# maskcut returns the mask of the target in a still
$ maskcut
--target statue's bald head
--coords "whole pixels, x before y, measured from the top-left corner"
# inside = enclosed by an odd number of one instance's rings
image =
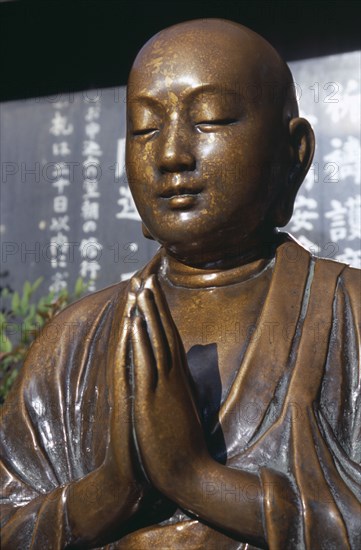
[[[235,91],[240,93],[240,97],[282,112],[285,123],[298,115],[298,108],[292,76],[287,65],[272,46],[261,36],[249,29],[237,23],[222,19],[199,19],[178,24],[161,31],[150,39],[138,53],[131,72],[129,82],[130,90],[135,79],[138,87],[140,72],[146,77],[152,76],[155,83],[157,78],[169,78],[182,76],[186,79],[187,69],[196,67],[203,84],[209,80],[229,83]]]

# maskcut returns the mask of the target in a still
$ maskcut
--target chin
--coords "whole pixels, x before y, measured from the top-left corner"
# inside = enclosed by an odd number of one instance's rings
[[[214,235],[215,231],[200,232],[199,223],[190,223],[184,222],[182,223],[170,223],[166,226],[160,227],[159,226],[155,227],[150,224],[146,227],[148,227],[153,238],[161,244],[167,249],[184,248],[184,247],[193,249],[208,243],[213,239],[212,235]]]

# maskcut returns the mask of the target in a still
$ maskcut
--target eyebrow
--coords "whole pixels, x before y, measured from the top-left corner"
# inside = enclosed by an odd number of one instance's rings
[[[238,95],[239,97],[239,90],[233,88],[226,87],[222,85],[221,86],[214,84],[202,84],[186,92],[189,99],[194,99],[201,95],[205,93],[210,94],[215,94],[219,93],[223,94]],[[162,102],[153,96],[145,95],[141,95],[130,98],[130,102],[142,103],[150,106],[159,108],[162,107]]]
[[[225,86],[221,84],[221,86],[217,84],[202,84],[202,85],[192,90],[191,91],[189,95],[192,97],[195,97],[203,93],[211,93],[215,94],[218,93],[225,94],[223,93],[231,94],[235,94],[239,95],[237,90],[226,87]]]
[[[154,97],[146,95],[139,95],[141,96],[130,97],[129,100],[130,104],[135,103],[140,103],[148,105],[152,107],[155,107],[160,108],[162,105],[160,101]]]

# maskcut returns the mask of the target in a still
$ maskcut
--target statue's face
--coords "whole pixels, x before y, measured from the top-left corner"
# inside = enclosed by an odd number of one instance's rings
[[[190,39],[182,44],[156,40],[140,57],[132,71],[128,87],[127,169],[130,188],[142,219],[153,237],[171,251],[181,256],[187,255],[191,250],[200,254],[218,250],[232,243],[242,245],[242,241],[261,226],[270,206],[272,174],[279,159],[284,140],[280,138],[284,129],[270,102],[261,97],[267,90],[261,86],[257,70],[257,52],[246,48],[243,56],[234,52],[234,46],[228,39],[212,50],[210,44],[194,37],[196,45]]]

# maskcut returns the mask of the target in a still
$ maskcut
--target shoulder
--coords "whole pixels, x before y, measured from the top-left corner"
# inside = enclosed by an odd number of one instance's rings
[[[129,282],[125,281],[88,295],[66,307],[49,321],[45,326],[38,329],[36,337],[29,347],[24,363],[9,395],[6,400],[8,405],[13,400],[19,403],[19,395],[23,395],[27,401],[31,400],[29,396],[50,394],[57,383],[65,383],[83,369],[85,364],[100,366],[100,358],[105,357],[115,311],[120,307]]]
[[[36,337],[29,348],[23,369],[25,373],[31,370],[32,374],[42,373],[46,370],[56,368],[61,371],[61,365],[65,365],[70,362],[74,365],[79,363],[79,357],[96,339],[106,341],[111,329],[114,312],[121,303],[127,287],[127,280],[88,295],[66,307],[56,315],[43,327],[38,330]]]
[[[73,320],[86,319],[90,320],[98,315],[105,307],[114,305],[122,296],[124,294],[127,287],[128,281],[123,281],[123,282],[115,284],[88,295],[71,304],[65,308],[54,317],[54,320],[59,321],[63,319]]]
[[[361,270],[340,262],[328,259],[318,258],[314,261],[322,268],[319,271],[319,280],[318,289],[321,291],[331,286],[334,288],[335,304],[337,313],[335,319],[337,323],[342,318],[349,330],[356,331],[360,340],[361,336]]]
[[[341,262],[334,260],[322,258],[317,258],[316,260],[318,264],[323,265],[324,269],[331,271],[338,272],[339,274],[339,279],[340,283],[345,290],[353,295],[355,294],[360,297],[361,291],[361,270],[350,266]]]
[[[359,338],[361,338],[361,270],[347,266],[346,266],[342,274],[341,283],[345,294],[346,300],[353,313],[353,319],[359,333]]]
[[[359,300],[361,295],[361,269],[357,269],[346,265],[342,275],[345,287],[352,293],[357,293]]]
[[[329,273],[339,277],[344,287],[352,292],[354,291],[360,294],[361,290],[361,270],[350,266],[342,262],[328,258],[319,257],[314,255],[306,248],[294,237],[287,233],[282,234],[284,241],[283,247],[284,256],[290,261],[294,261],[299,259],[299,257],[307,257],[315,262],[317,266],[321,269],[323,273]]]
[[[342,262],[332,259],[319,257],[314,255],[301,244],[298,240],[288,233],[284,233],[280,235],[284,241],[278,253],[282,257],[283,265],[288,265],[292,264],[297,265],[297,269],[304,269],[308,271],[312,286],[318,294],[325,295],[329,294],[338,296],[345,303],[346,309],[354,311],[354,315],[357,325],[361,316],[361,270],[352,267]]]

